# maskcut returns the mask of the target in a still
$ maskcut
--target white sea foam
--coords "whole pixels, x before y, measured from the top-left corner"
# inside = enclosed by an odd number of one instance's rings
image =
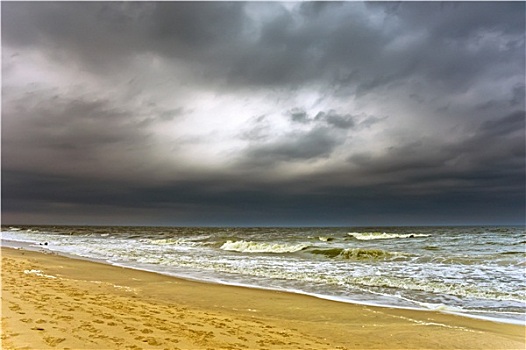
[[[402,259],[406,260],[411,257],[409,254],[407,254],[396,252],[392,252],[380,249],[354,248],[332,248],[328,249],[309,249],[308,252],[312,254],[322,255],[331,258],[342,260],[350,260],[354,261],[371,260],[389,260]]]
[[[222,245],[220,249],[228,251],[234,251],[246,253],[291,253],[301,251],[309,246],[305,244],[295,244],[273,243],[262,242],[244,241],[245,240],[237,241],[231,241],[229,240]]]
[[[159,245],[193,245],[196,243],[195,242],[187,240],[181,238],[173,239],[167,238],[169,239],[159,239],[148,241],[146,240],[144,241],[150,243],[148,244]]]
[[[526,297],[526,292],[520,291],[509,292],[494,290],[483,290],[477,285],[465,283],[450,283],[442,281],[427,281],[420,278],[388,276],[364,276],[347,278],[347,282],[354,285],[385,288],[391,288],[401,290],[419,291],[431,293],[435,295],[452,295],[460,297],[491,300],[512,301],[525,303]],[[418,303],[427,307],[433,303]]]
[[[524,257],[514,244],[524,241],[522,229],[511,228],[503,233],[484,228],[393,228],[384,234],[379,228],[374,232],[358,229],[284,229],[250,228],[246,229],[144,228],[126,228],[125,232],[117,229],[81,228],[22,227],[18,230],[6,229],[2,233],[2,245],[20,247],[26,242],[25,249],[46,250],[79,256],[116,265],[220,283],[293,291],[340,301],[400,307],[412,307],[459,314],[492,317],[497,319],[524,323],[526,277],[523,267]],[[36,277],[43,272],[27,270]],[[414,237],[430,237],[426,239],[411,239]],[[9,238],[22,243],[13,243]],[[42,247],[41,242],[50,242]]]
[[[392,234],[384,232],[368,232],[364,233],[354,232],[349,232],[348,235],[353,237],[359,240],[371,240],[388,239],[405,238],[428,237],[431,235],[427,234]]]
[[[56,276],[44,274],[41,270],[37,270],[33,269],[31,270],[24,270],[24,273],[27,274],[32,274],[37,276],[54,279],[58,278]]]
[[[394,252],[390,252],[382,250],[376,249],[368,249],[354,248],[352,249],[344,249],[338,254],[337,258],[349,260],[383,260],[399,258],[404,258],[408,255],[402,253]]]

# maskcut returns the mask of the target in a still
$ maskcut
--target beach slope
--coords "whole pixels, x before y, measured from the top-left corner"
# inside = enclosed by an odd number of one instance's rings
[[[521,349],[525,349],[525,327],[491,322],[432,312],[379,308],[334,302],[296,294],[194,282],[156,274],[54,255],[2,247],[2,349],[265,349]]]

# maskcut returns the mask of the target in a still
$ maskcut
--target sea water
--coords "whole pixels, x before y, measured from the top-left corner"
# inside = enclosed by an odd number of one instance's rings
[[[209,228],[149,227],[8,226],[2,228],[2,246],[16,246],[21,244],[30,249],[41,249],[169,275],[209,282],[295,292],[343,302],[402,308],[435,310],[504,322],[525,324],[526,300],[526,240],[524,227],[376,227],[328,228]]]

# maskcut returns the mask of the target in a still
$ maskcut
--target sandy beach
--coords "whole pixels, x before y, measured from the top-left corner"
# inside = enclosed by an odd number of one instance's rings
[[[2,349],[11,349],[274,349],[525,349],[525,327],[432,312],[391,309],[339,303],[302,295],[194,282],[156,274],[54,255],[16,249],[2,248]]]

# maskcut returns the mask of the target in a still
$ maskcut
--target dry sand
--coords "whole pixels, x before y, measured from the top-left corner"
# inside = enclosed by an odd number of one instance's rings
[[[164,349],[398,349],[525,349],[525,327],[502,324],[437,313],[370,307],[328,301],[301,295],[193,282],[151,273],[42,253],[2,248],[2,349],[137,349],[141,348]]]

